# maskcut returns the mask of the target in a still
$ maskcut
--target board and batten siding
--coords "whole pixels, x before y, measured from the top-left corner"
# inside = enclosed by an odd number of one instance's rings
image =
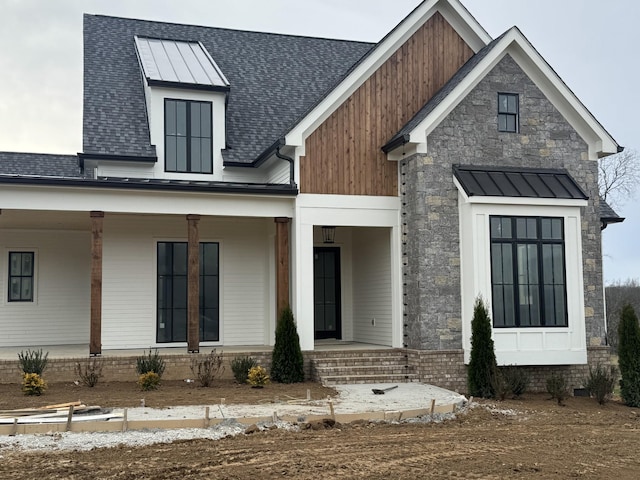
[[[436,13],[335,111],[305,140],[305,156],[300,158],[300,193],[394,196],[398,195],[397,163],[388,161],[381,147],[399,131],[456,72],[473,54],[472,50],[440,14]]]
[[[158,241],[187,241],[187,220],[180,216],[131,216],[106,214],[104,224],[103,270],[103,300],[102,341],[104,349],[131,348],[147,348],[156,344],[156,248]],[[229,219],[202,217],[199,225],[201,242],[220,242],[220,276],[221,284],[220,305],[221,345],[264,345],[274,308],[269,296],[271,276],[269,261],[273,244],[270,237],[273,219]]]
[[[353,287],[353,341],[391,346],[392,336],[392,297],[390,243],[390,231],[386,228],[358,228],[353,230],[353,251],[352,255]]]
[[[0,346],[34,346],[76,344],[87,344],[89,339],[90,285],[90,237],[89,232],[41,230],[2,230],[0,234],[0,296]],[[31,251],[35,253],[34,272],[35,289],[33,302],[8,302],[8,255],[9,251]]]

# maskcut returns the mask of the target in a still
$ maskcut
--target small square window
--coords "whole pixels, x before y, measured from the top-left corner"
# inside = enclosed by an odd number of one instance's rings
[[[9,302],[33,302],[34,273],[34,252],[9,252],[8,299]]]
[[[519,128],[519,96],[515,94],[498,93],[498,131],[505,132],[518,132]]]

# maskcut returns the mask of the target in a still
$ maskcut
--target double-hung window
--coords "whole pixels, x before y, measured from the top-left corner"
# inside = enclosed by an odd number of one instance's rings
[[[554,217],[534,217],[490,216],[493,327],[562,327],[567,325],[564,229],[563,219]]]
[[[212,173],[212,102],[192,101],[165,99],[165,171],[170,172],[193,173]]]
[[[33,295],[34,285],[34,252],[9,252],[8,299],[9,302],[33,302],[34,294]]]
[[[498,93],[498,131],[505,132],[517,133],[519,129],[519,96],[516,94]]]

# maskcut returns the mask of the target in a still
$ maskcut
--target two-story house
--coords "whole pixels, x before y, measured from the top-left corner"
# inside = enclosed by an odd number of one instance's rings
[[[598,355],[605,340],[601,254],[601,225],[621,220],[598,199],[597,160],[621,148],[515,26],[493,40],[458,0],[425,0],[377,44],[223,29],[93,15],[84,17],[84,95],[83,152],[73,156],[0,153],[0,346],[88,344],[91,355],[114,349],[177,346],[194,353],[202,346],[272,346],[278,311],[291,304],[304,352],[313,352],[317,339],[333,339],[408,350],[408,361],[423,380],[459,388],[469,356],[472,305],[479,294],[490,304],[498,362],[534,367],[583,366]]]

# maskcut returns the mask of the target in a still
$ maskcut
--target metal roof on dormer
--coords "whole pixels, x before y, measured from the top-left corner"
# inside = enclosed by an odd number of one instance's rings
[[[161,86],[179,88],[209,90],[229,90],[229,83],[225,76],[201,42],[175,40],[134,36],[137,54],[144,76],[150,86]]]

